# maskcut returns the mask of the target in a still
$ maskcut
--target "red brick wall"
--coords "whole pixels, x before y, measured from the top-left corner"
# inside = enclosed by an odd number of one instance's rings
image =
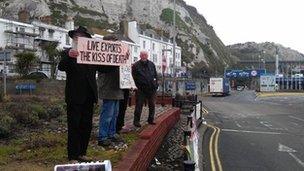
[[[180,108],[172,108],[164,112],[160,117],[156,119],[156,125],[150,125],[141,132],[139,136],[140,138],[130,149],[127,153],[119,163],[117,167],[114,168],[114,171],[142,171],[147,170],[151,161],[154,157],[163,140],[166,135],[172,128],[180,118]]]

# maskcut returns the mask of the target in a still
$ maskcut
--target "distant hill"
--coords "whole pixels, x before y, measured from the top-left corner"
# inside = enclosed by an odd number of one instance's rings
[[[298,60],[304,61],[304,55],[295,50],[291,49],[292,48],[287,48],[279,44],[278,44],[271,42],[258,43],[252,42],[242,43],[227,46],[230,50],[231,54],[236,57],[237,57],[238,60],[258,60],[259,56],[267,61],[271,60],[271,61],[275,60],[276,53],[279,57],[279,60],[284,61],[300,61]]]

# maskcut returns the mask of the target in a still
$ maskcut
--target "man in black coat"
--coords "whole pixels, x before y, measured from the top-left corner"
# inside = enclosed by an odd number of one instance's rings
[[[154,125],[155,105],[156,96],[156,92],[158,88],[157,77],[157,72],[154,63],[148,60],[148,53],[144,51],[143,51],[141,52],[140,53],[140,61],[137,62],[133,65],[132,70],[132,74],[137,88],[136,95],[136,104],[134,114],[134,119],[133,124],[137,127],[141,127],[140,120],[143,105],[145,100],[149,100],[148,101],[149,110],[148,123]]]
[[[67,77],[66,81],[65,96],[65,100],[67,104],[67,111],[68,133],[68,143],[67,147],[68,153],[68,158],[72,163],[77,162],[86,162],[91,160],[86,156],[86,154],[92,128],[92,124],[93,108],[95,102],[96,104],[98,97],[97,93],[96,74],[96,70],[103,72],[111,72],[113,69],[113,67],[104,67],[106,66],[99,67],[92,65],[81,64],[77,64],[76,58],[80,54],[76,49],[77,47],[78,37],[84,37],[91,38],[91,36],[88,32],[86,28],[81,26],[74,30],[69,31],[69,35],[73,40],[73,45],[72,49],[69,49],[62,52],[61,56],[61,60],[58,66],[58,69],[66,72]]]

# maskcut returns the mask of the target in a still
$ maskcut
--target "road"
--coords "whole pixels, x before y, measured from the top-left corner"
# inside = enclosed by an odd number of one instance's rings
[[[203,102],[209,113],[206,117],[207,123],[220,128],[218,142],[218,154],[223,170],[228,171],[244,171],[248,170],[253,171],[261,171],[265,170],[269,171],[297,171],[304,170],[304,96],[282,97],[278,97],[256,98],[254,91],[242,91],[240,92],[232,92],[230,96],[224,97],[204,97]],[[214,131],[210,126],[205,135],[203,145],[204,166],[203,170],[213,170],[210,160],[210,152],[208,147],[211,138],[214,142],[215,136],[210,138]],[[219,170],[217,165],[214,170]]]

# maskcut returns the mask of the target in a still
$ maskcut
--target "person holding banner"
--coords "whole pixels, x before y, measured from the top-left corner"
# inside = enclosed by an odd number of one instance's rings
[[[118,135],[116,130],[117,124],[117,119],[119,111],[119,101],[124,99],[124,93],[122,89],[120,89],[119,67],[116,67],[114,72],[105,74],[99,73],[98,76],[98,85],[99,97],[103,102],[101,109],[100,115],[99,126],[99,130],[98,145],[106,147],[111,145],[114,143],[119,143],[123,142],[122,138]],[[114,35],[104,36],[103,40],[112,41],[116,41],[117,37]]]
[[[57,68],[61,71],[65,71],[67,76],[66,82],[65,93],[65,101],[67,105],[68,139],[67,149],[68,153],[68,158],[70,161],[70,163],[85,162],[92,161],[86,155],[88,145],[92,128],[92,124],[93,108],[95,102],[96,104],[98,97],[97,92],[96,75],[96,71],[105,72],[112,72],[114,69],[114,67],[106,66],[97,67],[96,65],[78,64],[76,59],[79,55],[77,48],[78,38],[81,37],[92,38],[85,27],[80,26],[77,29],[69,31],[68,34],[73,40],[72,48],[66,50],[61,53],[61,59]]]
[[[149,124],[154,125],[156,124],[154,122],[155,108],[156,92],[158,88],[157,75],[156,67],[155,67],[154,63],[148,60],[148,53],[145,51],[141,51],[140,54],[140,60],[135,63],[132,68],[132,74],[137,88],[136,95],[136,105],[135,107],[133,125],[136,127],[141,127],[140,120],[143,104],[147,99],[148,101],[149,111],[148,122]]]

